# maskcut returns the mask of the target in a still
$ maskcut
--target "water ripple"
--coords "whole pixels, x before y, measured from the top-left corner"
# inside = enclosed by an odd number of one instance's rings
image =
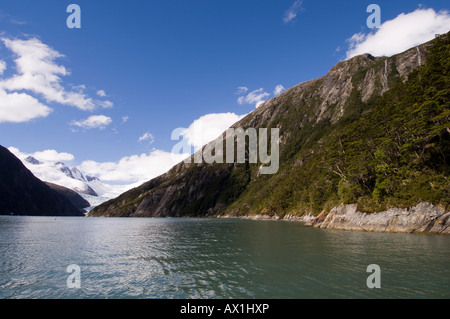
[[[450,237],[400,234],[365,233],[323,230],[305,227],[298,223],[237,220],[187,219],[112,219],[0,217],[0,298],[9,298],[375,298],[449,298],[449,267]],[[382,289],[369,290],[366,285],[368,264],[379,264],[382,270]],[[68,289],[66,266],[77,263],[81,269],[81,289]]]

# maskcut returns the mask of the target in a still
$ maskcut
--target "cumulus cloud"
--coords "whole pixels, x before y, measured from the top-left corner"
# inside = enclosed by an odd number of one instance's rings
[[[89,175],[96,176],[103,181],[118,183],[134,183],[147,181],[164,173],[176,164],[186,158],[186,154],[174,154],[160,150],[155,150],[147,154],[135,155],[124,157],[116,162],[106,162],[84,161],[80,166],[81,171],[85,172]]]
[[[59,152],[53,149],[46,150],[42,151],[38,151],[33,153],[29,153],[21,152],[18,148],[14,147],[9,147],[8,150],[21,160],[24,160],[30,156],[35,158],[40,162],[49,162],[53,163],[58,162],[69,162],[74,160],[75,158],[73,154],[65,152]]]
[[[129,116],[123,116],[122,119],[122,123],[126,123],[129,119]]]
[[[253,104],[257,107],[263,103],[270,95],[269,93],[265,92],[263,88],[260,88],[249,93],[245,96],[242,96],[238,98],[238,103],[242,105],[243,104]]]
[[[244,93],[248,91],[248,88],[243,86],[237,88],[236,94],[240,94],[239,95]]]
[[[103,90],[99,90],[95,93],[99,96],[102,97],[106,97],[107,95],[105,91]]]
[[[432,40],[436,34],[442,34],[447,33],[450,29],[450,15],[448,11],[444,11],[436,12],[432,9],[422,9],[420,8],[410,13],[402,13],[392,20],[386,21],[375,31],[369,34],[359,33],[355,34],[346,41],[349,43],[349,48],[346,54],[347,59],[361,54],[368,53],[377,56],[391,56],[428,41]]]
[[[10,93],[5,90],[4,84],[5,80],[1,78],[0,83],[0,123],[5,122],[17,123],[29,121],[36,118],[48,116],[52,111],[51,108],[39,102],[39,100],[32,96],[23,92],[14,92]],[[0,60],[0,74],[2,76],[7,66],[6,61]]]
[[[81,94],[82,93],[83,93],[86,88],[86,86],[82,84],[80,85],[72,85],[72,90]]]
[[[0,75],[2,75],[6,68],[6,62],[2,60],[0,60]]]
[[[32,154],[33,157],[40,161],[61,162],[73,161],[76,158],[72,154],[64,152],[58,152],[55,150],[46,150],[42,151],[36,152]]]
[[[112,102],[108,100],[104,101],[96,101],[99,106],[106,109],[112,108],[114,106],[113,102]]]
[[[93,115],[84,120],[78,121],[73,121],[72,120],[71,125],[80,127],[86,129],[103,129],[107,126],[112,123],[112,119],[111,118],[104,115]]]
[[[15,63],[18,73],[7,79],[0,82],[0,87],[8,91],[26,90],[43,96],[46,101],[74,106],[82,110],[93,110],[95,106],[92,99],[79,92],[71,91],[66,91],[61,84],[62,80],[61,77],[71,74],[65,67],[56,63],[55,60],[64,56],[35,38],[26,40],[2,38],[4,45],[16,55]]]
[[[152,144],[155,140],[154,136],[149,132],[144,133],[142,136],[139,137],[138,142],[149,141],[150,144]]]
[[[41,103],[35,98],[27,94],[14,92],[12,93],[8,93],[1,89],[0,90],[0,123],[5,122],[18,123],[22,122],[26,122],[36,118],[48,116],[52,111],[52,109],[45,105]]]
[[[38,151],[33,153],[29,153],[21,152],[18,148],[14,147],[9,147],[8,150],[21,160],[24,160],[30,156],[36,159],[41,162],[49,162],[53,163],[58,162],[69,162],[74,160],[75,158],[73,154],[65,152],[59,152],[53,149],[46,150],[42,151]]]
[[[1,36],[0,41],[12,54],[16,73],[7,78],[0,78],[0,122],[11,122],[16,123],[29,121],[36,118],[48,116],[52,110],[46,103],[55,103],[72,106],[84,111],[92,111],[97,107],[110,108],[114,105],[111,101],[94,100],[84,93],[86,85],[68,85],[71,89],[66,89],[63,85],[63,77],[70,75],[70,71],[56,61],[65,56],[36,38],[25,39],[12,39]],[[0,76],[5,72],[6,62],[0,59]]]
[[[296,0],[291,6],[285,13],[283,19],[284,23],[286,24],[290,22],[296,18],[298,14],[302,9],[303,0]]]
[[[275,96],[276,96],[283,92],[285,89],[283,85],[280,84],[276,86],[273,93],[274,95]]]
[[[189,145],[197,149],[210,142],[216,138],[225,131],[231,126],[243,118],[246,115],[236,115],[238,114],[227,112],[229,113],[213,113],[202,116],[191,123],[188,128],[181,132],[181,134],[186,140]]]
[[[254,104],[257,109],[261,104],[265,102],[266,100],[271,94],[267,92],[265,92],[263,88],[261,88],[251,92],[244,96],[240,96],[237,101],[240,104]],[[286,88],[282,85],[280,84],[275,87],[275,88],[272,95],[276,96],[283,92]],[[241,94],[249,90],[246,88],[248,90],[242,92]]]

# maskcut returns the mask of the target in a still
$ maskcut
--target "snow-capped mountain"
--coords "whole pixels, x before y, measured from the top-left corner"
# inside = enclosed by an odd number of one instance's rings
[[[31,171],[33,175],[42,181],[47,182],[68,188],[76,192],[90,203],[91,207],[84,209],[88,211],[98,205],[108,200],[116,197],[130,189],[141,185],[144,181],[123,185],[108,184],[103,182],[98,178],[92,175],[88,175],[76,167],[70,167],[63,162],[45,158],[46,157],[35,157],[34,154],[24,153],[13,147],[8,148],[16,157],[20,159],[27,169]]]
[[[25,158],[21,158],[23,163],[35,176],[44,181],[66,187],[75,191],[88,201],[93,207],[98,205],[101,203],[118,195],[114,188],[109,185],[103,184],[97,177],[86,175],[76,167],[71,168],[62,162],[54,162],[40,161],[32,156],[28,156]]]
[[[96,177],[86,176],[76,167],[70,168],[61,162],[57,162],[53,165],[62,172],[68,177],[77,181],[81,181],[84,185],[80,188],[74,189],[78,192],[93,196],[97,196],[101,195],[105,191],[101,187],[101,182]],[[96,181],[96,183],[90,183]],[[98,188],[97,190],[94,188]]]

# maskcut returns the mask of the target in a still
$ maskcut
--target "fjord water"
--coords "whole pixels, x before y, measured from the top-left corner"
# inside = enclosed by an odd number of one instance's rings
[[[280,299],[317,298],[450,298],[450,236],[372,233],[324,230],[307,227],[298,222],[256,221],[233,219],[137,219],[46,217],[0,217],[0,298],[257,298]],[[381,289],[368,289],[366,281],[371,274],[365,271],[371,263],[381,267]],[[81,270],[81,288],[67,288],[67,266],[77,264]]]

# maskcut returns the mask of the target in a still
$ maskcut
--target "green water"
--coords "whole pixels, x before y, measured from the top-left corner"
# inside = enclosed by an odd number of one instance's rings
[[[0,298],[259,298],[279,299],[318,298],[450,298],[450,268],[450,236],[351,232],[323,230],[307,227],[298,222],[255,221],[231,219],[132,219],[13,217],[0,217]],[[368,289],[366,282],[368,276],[367,265],[379,264],[381,288]],[[67,267],[74,263],[80,267],[80,288],[67,288]]]

